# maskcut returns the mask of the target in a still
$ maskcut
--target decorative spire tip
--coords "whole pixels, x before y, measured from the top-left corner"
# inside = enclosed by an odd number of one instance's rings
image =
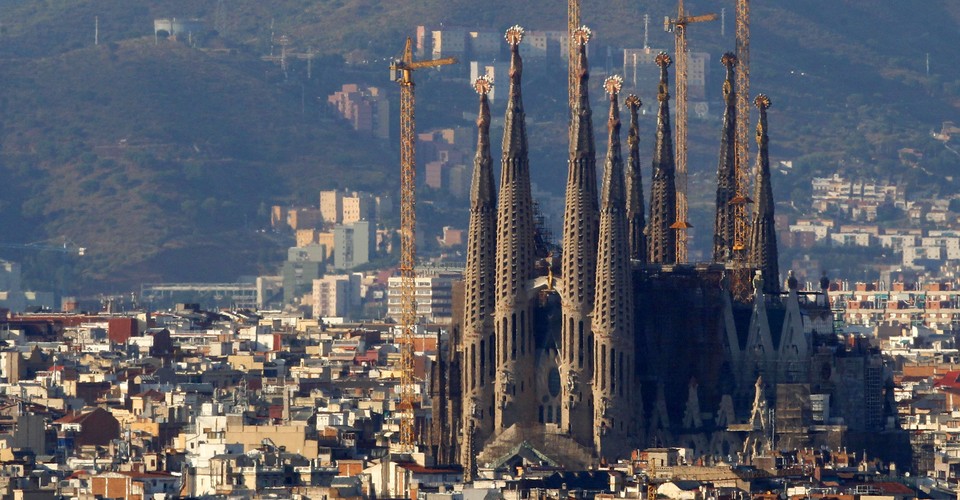
[[[764,94],[759,94],[754,101],[755,106],[760,109],[766,109],[770,107],[772,103],[768,96]]]
[[[519,25],[515,25],[509,28],[508,28],[505,34],[505,38],[508,43],[513,46],[519,45],[524,35],[524,28]]]
[[[487,95],[492,89],[494,84],[492,79],[488,75],[483,75],[476,79],[473,85],[474,89],[478,94],[483,95]]]
[[[619,93],[622,87],[623,80],[621,76],[617,75],[613,75],[606,78],[603,85],[606,92],[611,95],[614,95]]]
[[[656,57],[655,61],[657,65],[661,67],[661,68],[668,67],[672,64],[672,60],[670,56],[665,52],[660,52]]]
[[[625,105],[629,108],[640,108],[642,105],[642,101],[638,96],[634,94],[629,94],[625,100]]]
[[[582,45],[586,45],[589,41],[592,36],[592,31],[586,25],[582,25],[573,32],[573,40],[578,44]]]
[[[726,52],[728,53],[724,53],[721,59],[721,63],[725,66],[735,66],[738,60],[735,54],[731,52]]]

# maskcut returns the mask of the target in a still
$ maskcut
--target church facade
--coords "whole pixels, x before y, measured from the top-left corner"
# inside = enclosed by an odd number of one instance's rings
[[[479,96],[478,137],[472,182],[465,276],[455,293],[454,323],[433,374],[433,423],[431,439],[438,462],[463,464],[468,479],[530,461],[583,470],[601,461],[627,458],[634,449],[655,446],[685,446],[700,456],[741,459],[771,446],[768,429],[782,422],[780,444],[804,445],[839,438],[848,430],[877,430],[883,426],[882,362],[868,346],[838,342],[826,294],[829,283],[825,278],[819,291],[803,292],[791,276],[781,291],[768,153],[767,110],[771,101],[761,94],[755,102],[759,110],[756,187],[745,260],[736,261],[732,202],[736,195],[733,144],[736,122],[733,55],[726,55],[725,108],[717,173],[717,209],[712,263],[676,263],[676,172],[670,123],[668,77],[671,61],[667,53],[656,57],[661,70],[649,210],[645,210],[639,150],[638,97],[620,95],[620,81],[614,76],[602,83],[609,100],[602,184],[597,186],[597,157],[589,95],[591,85],[585,46],[591,33],[584,27],[574,35],[580,79],[571,114],[566,203],[560,256],[545,252],[536,240],[522,93],[521,27],[512,27],[505,35],[511,51],[510,82],[500,160],[500,186],[495,188],[490,136],[489,81],[476,81]],[[829,422],[809,408],[825,402],[835,409]],[[628,115],[626,151],[622,151],[621,101]],[[790,408],[776,413],[780,393],[789,394]],[[737,293],[734,281],[748,287],[746,294]]]

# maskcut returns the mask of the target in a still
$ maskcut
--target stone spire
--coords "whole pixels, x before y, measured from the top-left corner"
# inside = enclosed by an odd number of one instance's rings
[[[658,97],[659,105],[655,147],[653,161],[653,177],[651,189],[651,198],[650,217],[647,228],[648,246],[648,262],[659,264],[673,264],[676,260],[676,237],[675,230],[671,228],[676,219],[675,163],[669,112],[668,69],[672,62],[671,57],[662,51],[656,58],[656,62],[660,68],[660,81],[658,89]]]
[[[494,319],[496,335],[496,361],[495,414],[495,429],[504,429],[518,422],[535,422],[532,372],[534,343],[532,328],[531,299],[526,288],[534,269],[534,222],[524,113],[521,90],[522,63],[518,48],[523,36],[523,28],[515,26],[507,30],[506,37],[511,49],[510,85],[505,116],[501,164],[501,177],[497,218],[496,257],[496,291]]]
[[[735,207],[731,202],[737,193],[736,149],[735,140],[737,125],[734,67],[738,61],[733,53],[725,53],[721,60],[726,69],[726,78],[723,85],[723,95],[725,106],[722,123],[721,140],[717,176],[716,207],[714,233],[713,262],[726,262],[732,260],[735,237]]]
[[[596,175],[596,156],[588,91],[589,77],[586,48],[591,32],[587,27],[581,27],[575,31],[571,42],[578,52],[578,88],[571,112],[569,157],[562,242],[561,277],[562,330],[561,367],[561,379],[576,381],[565,388],[563,398],[562,422],[577,441],[584,445],[592,444],[592,419],[590,411],[591,394],[588,385],[591,375],[591,355],[592,338],[589,315],[593,308],[597,252],[598,218]]]
[[[766,95],[760,94],[754,101],[759,111],[759,120],[756,133],[758,147],[757,166],[756,206],[750,236],[750,263],[763,273],[763,293],[768,296],[777,297],[780,291],[779,282],[778,254],[776,238],[774,215],[774,203],[771,183],[768,151],[767,110],[772,103]]]
[[[495,378],[495,348],[493,316],[495,306],[496,254],[496,223],[497,211],[489,133],[490,126],[489,93],[493,83],[486,77],[476,79],[474,87],[480,96],[480,107],[477,120],[478,136],[471,189],[471,200],[466,262],[464,273],[464,300],[461,342],[462,363],[461,390],[466,409],[461,427],[462,437],[461,443],[482,442],[492,434],[495,416],[490,412],[493,405]],[[462,463],[472,465],[473,453],[470,446],[462,446]],[[472,472],[472,467],[464,467],[468,474]]]
[[[635,95],[630,95],[625,99],[625,104],[630,113],[630,126],[627,139],[629,150],[629,155],[625,173],[626,208],[629,238],[629,253],[631,259],[645,264],[647,257],[647,242],[645,232],[645,213],[639,150],[639,138],[638,111],[642,104],[640,98]]]
[[[606,158],[601,202],[595,290],[596,299],[591,321],[595,340],[593,350],[598,364],[593,371],[593,399],[596,406],[594,414],[595,448],[599,456],[609,459],[621,458],[630,451],[629,440],[638,431],[634,427],[633,381],[634,365],[634,317],[632,277],[629,254],[629,238],[620,137],[621,122],[619,115],[618,95],[623,81],[618,75],[606,79],[604,86],[610,97],[608,152]]]

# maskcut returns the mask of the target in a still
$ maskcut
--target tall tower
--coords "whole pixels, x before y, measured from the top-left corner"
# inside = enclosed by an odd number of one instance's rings
[[[592,317],[592,327],[595,339],[593,349],[596,361],[592,382],[594,406],[594,446],[599,456],[612,459],[622,457],[630,450],[629,440],[636,432],[633,425],[636,409],[633,404],[634,352],[634,311],[629,250],[629,238],[621,152],[618,95],[623,81],[618,75],[606,79],[604,86],[610,97],[608,152],[606,157],[601,204],[596,279],[596,302]]]
[[[734,67],[737,61],[733,53],[725,53],[721,60],[726,69],[726,78],[723,85],[723,95],[725,106],[722,124],[721,140],[717,173],[717,184],[713,255],[713,262],[727,262],[733,258],[733,248],[735,236],[735,206],[732,202],[737,193],[736,150],[736,137],[737,123]]]
[[[625,99],[625,104],[630,113],[630,126],[627,139],[629,150],[629,155],[625,173],[626,207],[629,241],[629,253],[631,260],[636,260],[642,263],[646,263],[647,255],[647,242],[645,232],[645,213],[639,150],[639,138],[638,111],[642,104],[640,98],[631,94]]]
[[[505,429],[516,423],[536,421],[533,381],[534,337],[532,330],[531,299],[527,290],[527,283],[532,276],[534,265],[534,221],[530,182],[527,141],[521,87],[522,65],[519,48],[524,32],[522,27],[514,26],[507,30],[506,37],[511,49],[510,86],[505,116],[501,164],[501,180],[497,215],[495,324],[496,340],[495,430]]]
[[[577,94],[571,114],[569,155],[563,233],[561,291],[562,319],[561,380],[567,381],[563,389],[563,405],[561,425],[581,444],[589,445],[592,441],[591,394],[587,388],[591,377],[592,338],[589,315],[593,308],[598,230],[598,217],[595,149],[588,89],[589,79],[586,52],[586,45],[591,34],[588,28],[582,27],[576,30],[572,41],[579,53]]]
[[[672,264],[676,262],[676,231],[670,228],[676,220],[675,164],[669,110],[668,69],[672,62],[671,57],[662,51],[656,58],[656,62],[660,68],[660,82],[658,88],[658,97],[659,105],[653,165],[653,178],[651,188],[651,196],[650,219],[648,225],[648,262],[659,264]]]
[[[496,252],[496,225],[497,211],[489,133],[490,119],[488,95],[493,83],[485,76],[476,80],[474,87],[480,96],[480,107],[477,120],[478,136],[471,189],[470,219],[467,243],[467,259],[464,274],[464,302],[462,326],[462,391],[465,409],[461,429],[461,462],[468,474],[472,472],[475,447],[485,441],[493,432],[494,422],[493,405],[495,378],[495,356],[496,352],[493,323],[493,315],[495,308]]]
[[[775,229],[773,196],[771,183],[768,151],[767,110],[772,103],[765,94],[759,94],[754,101],[759,111],[759,119],[756,132],[756,138],[758,146],[757,166],[756,207],[750,235],[750,261],[762,274],[764,295],[772,297],[778,297],[780,290],[777,243]]]

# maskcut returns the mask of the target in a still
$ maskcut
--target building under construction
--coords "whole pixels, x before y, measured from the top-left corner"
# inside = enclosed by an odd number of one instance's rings
[[[752,221],[744,259],[736,259],[732,203],[736,178],[733,150],[737,116],[732,55],[726,56],[725,111],[721,134],[713,262],[696,264],[677,264],[675,159],[670,122],[669,56],[661,53],[656,135],[648,211],[642,185],[637,118],[641,102],[634,96],[620,96],[620,80],[610,77],[602,86],[590,81],[586,49],[590,30],[577,30],[573,41],[578,52],[576,91],[571,103],[570,146],[561,254],[546,254],[537,246],[522,92],[521,28],[513,27],[506,33],[511,52],[509,93],[504,120],[499,190],[494,184],[487,85],[479,85],[478,141],[472,180],[470,219],[464,280],[454,291],[454,322],[432,377],[433,431],[430,440],[438,462],[463,464],[468,477],[484,476],[528,463],[582,470],[602,461],[628,457],[633,449],[655,446],[690,447],[697,456],[745,459],[775,445],[838,444],[856,433],[883,428],[882,364],[878,353],[862,343],[837,341],[824,280],[820,292],[801,292],[792,276],[781,290],[767,147],[767,97],[758,96],[757,157]],[[608,92],[607,137],[599,189],[589,91]],[[621,102],[629,116],[625,153],[621,145]],[[778,401],[789,401],[780,413]]]

